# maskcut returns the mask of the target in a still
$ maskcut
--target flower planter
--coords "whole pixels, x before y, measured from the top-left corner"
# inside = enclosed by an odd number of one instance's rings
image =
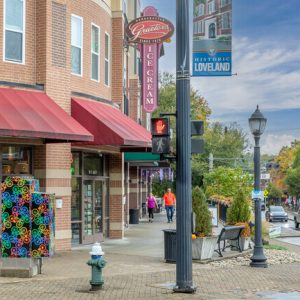
[[[242,251],[248,250],[250,247],[250,245],[251,237],[240,237],[239,240],[239,244]],[[233,247],[237,247],[237,241],[230,241],[230,245],[235,246]],[[237,250],[237,248],[233,249],[236,250]]]
[[[194,240],[192,240],[192,258],[198,260],[202,260],[211,259],[213,255],[217,242],[218,237],[217,236],[214,236],[210,237],[205,237],[201,238],[199,237]]]

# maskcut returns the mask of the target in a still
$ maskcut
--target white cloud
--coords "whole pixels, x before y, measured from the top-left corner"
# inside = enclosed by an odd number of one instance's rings
[[[281,149],[283,146],[287,146],[291,144],[291,142],[295,140],[295,137],[291,135],[285,135],[287,134],[280,135],[268,134],[265,139],[262,143],[261,151],[262,153],[273,154],[278,154]]]
[[[252,111],[256,104],[260,104],[263,110],[276,110],[300,107],[300,90],[299,86],[300,78],[300,49],[299,45],[290,45],[283,43],[275,43],[265,40],[257,42],[251,41],[246,38],[242,38],[233,40],[233,73],[237,72],[237,76],[227,77],[198,77],[192,79],[192,83],[208,101],[213,113],[220,114],[231,112],[239,112]]]

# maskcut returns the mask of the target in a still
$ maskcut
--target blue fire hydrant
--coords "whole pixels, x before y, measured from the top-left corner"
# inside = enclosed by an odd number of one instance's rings
[[[101,289],[104,283],[103,277],[102,274],[102,269],[106,266],[106,262],[103,257],[104,253],[100,244],[98,242],[93,245],[92,250],[90,253],[91,257],[91,258],[87,263],[88,265],[92,267],[92,271],[91,275],[92,275],[90,282],[91,286],[91,291],[95,291]]]

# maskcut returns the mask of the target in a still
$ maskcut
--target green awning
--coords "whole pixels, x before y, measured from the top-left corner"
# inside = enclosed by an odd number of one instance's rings
[[[127,161],[160,161],[160,155],[149,153],[151,152],[125,152],[124,157],[126,162]]]

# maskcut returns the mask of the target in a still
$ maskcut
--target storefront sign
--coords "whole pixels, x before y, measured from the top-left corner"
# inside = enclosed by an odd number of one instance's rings
[[[174,27],[172,23],[166,19],[158,16],[152,15],[154,16],[145,16],[135,19],[128,24],[127,31],[128,40],[130,43],[151,44],[159,44],[171,37],[174,31]]]
[[[193,76],[231,76],[232,74],[231,58],[232,40],[232,1],[228,0],[220,1],[220,3],[206,0],[194,0],[193,27]]]
[[[157,44],[147,44],[142,46],[142,59],[143,65],[142,64],[143,73],[142,88],[143,102],[143,107],[146,112],[153,112],[157,107],[158,83],[158,53],[160,46]]]
[[[129,43],[138,43],[141,54],[142,64],[142,102],[144,111],[151,114],[157,108],[158,88],[158,62],[162,45],[162,43],[170,38],[174,32],[174,27],[172,23],[166,19],[158,16],[156,8],[149,6],[143,10],[143,16],[133,20],[128,25],[126,31]]]

